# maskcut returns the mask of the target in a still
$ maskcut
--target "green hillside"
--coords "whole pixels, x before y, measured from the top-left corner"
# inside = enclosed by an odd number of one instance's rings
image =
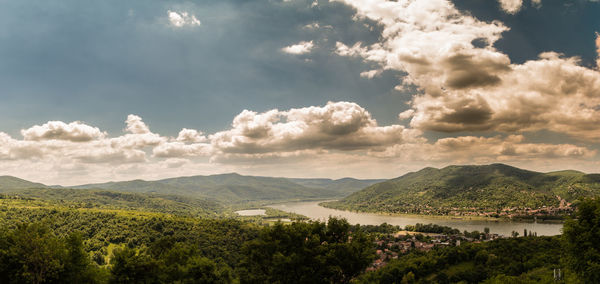
[[[546,173],[533,172],[501,164],[493,164],[481,166],[449,166],[441,169],[427,168],[393,179],[372,185],[337,202],[326,203],[326,206],[343,209],[377,212],[408,213],[442,213],[458,208],[474,210],[498,210],[506,208],[523,208],[560,207],[560,198],[568,202],[573,202],[583,196],[597,196],[600,192],[600,174],[587,174],[575,171],[565,171]]]
[[[307,187],[324,189],[332,192],[339,196],[346,196],[362,189],[373,184],[386,181],[382,179],[367,179],[363,180],[351,178],[345,178],[333,180],[334,179],[316,179],[306,178],[304,179],[298,178],[289,179],[294,182]]]
[[[173,195],[118,192],[114,191],[61,188],[37,188],[35,189],[16,189],[0,194],[0,199],[22,200],[28,204],[33,204],[37,202],[39,206],[61,206],[71,208],[88,208],[143,211],[191,216],[200,216],[204,217],[215,216],[224,209],[216,202]]]
[[[132,192],[171,194],[197,198],[207,198],[228,204],[237,204],[259,202],[275,202],[293,200],[302,200],[336,198],[342,197],[381,180],[367,180],[345,179],[336,180],[322,179],[296,179],[250,176],[245,176],[232,173],[218,175],[181,177],[152,181],[137,180],[120,182],[114,182],[76,186],[73,188],[101,189]]]
[[[29,188],[44,188],[47,186],[45,185],[40,183],[36,183],[21,179],[16,177],[10,176],[0,176],[0,192],[4,192],[9,190]]]

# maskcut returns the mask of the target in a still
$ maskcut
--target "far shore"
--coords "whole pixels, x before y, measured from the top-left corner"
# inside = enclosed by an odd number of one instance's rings
[[[514,219],[503,217],[497,218],[493,217],[477,216],[458,216],[442,215],[426,214],[404,213],[376,212],[369,211],[347,210],[333,207],[325,206],[322,204],[329,202],[338,200],[329,200],[321,202],[317,204],[322,207],[336,210],[349,212],[356,213],[364,213],[380,215],[387,216],[392,216],[414,218],[421,218],[425,219],[429,218],[433,219],[456,220],[475,220],[497,222],[510,222],[541,223],[547,223],[560,224],[564,223],[564,220],[551,220],[539,219],[535,220],[532,218],[519,218]]]

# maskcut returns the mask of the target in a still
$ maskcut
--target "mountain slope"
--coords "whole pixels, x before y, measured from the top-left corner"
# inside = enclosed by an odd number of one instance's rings
[[[342,197],[381,180],[360,180],[347,178],[338,180],[320,179],[295,179],[253,176],[245,176],[232,173],[218,175],[181,177],[152,181],[135,180],[122,182],[114,182],[76,186],[72,188],[103,189],[132,192],[172,194],[198,198],[210,198],[224,203],[235,204],[250,202],[275,202],[279,201],[336,198]]]
[[[365,179],[363,180],[351,178],[345,178],[333,180],[334,179],[329,179],[293,178],[288,179],[303,186],[314,188],[319,188],[327,190],[333,192],[339,196],[346,196],[362,189],[373,184],[385,181],[384,179]]]
[[[570,203],[583,196],[595,196],[600,194],[600,174],[586,174],[575,171],[566,171],[547,173],[541,173],[520,169],[502,164],[493,164],[481,166],[449,166],[441,169],[427,168],[393,179],[372,185],[337,202],[328,203],[327,206],[338,208],[366,211],[416,213],[444,213],[457,208],[476,210],[497,210],[510,207],[527,208],[539,208],[545,206],[559,207],[562,199]]]
[[[101,190],[61,188],[36,188],[34,189],[16,189],[0,194],[0,199],[26,199],[43,201],[58,205],[66,206],[70,208],[90,208],[131,210],[166,213],[170,214],[200,216],[204,217],[209,216],[215,216],[224,209],[216,202],[173,195],[150,194],[121,192]]]
[[[35,183],[10,176],[0,176],[0,192],[13,192],[24,189],[37,189],[52,188],[57,190],[66,188],[77,189],[92,189],[97,190],[168,195],[175,195],[189,198],[208,199],[227,204],[240,204],[256,202],[274,202],[298,200],[307,200],[337,198],[343,197],[382,180],[362,180],[347,178],[335,180],[327,179],[298,179],[252,176],[245,176],[234,173],[217,175],[181,177],[153,181],[137,180],[80,185],[68,187],[54,186],[50,187],[40,183]]]
[[[36,183],[25,180],[11,176],[0,176],[0,192],[2,192],[15,189],[38,188],[43,188],[48,187],[45,185],[40,183]]]

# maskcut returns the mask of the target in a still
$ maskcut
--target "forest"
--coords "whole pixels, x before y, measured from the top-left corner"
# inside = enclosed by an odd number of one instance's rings
[[[399,214],[446,215],[453,216],[478,216],[494,218],[527,218],[527,216],[535,216],[539,219],[560,219],[571,214],[573,209],[581,198],[598,196],[600,192],[600,175],[569,170],[545,173],[530,171],[503,164],[491,164],[489,165],[465,165],[449,166],[439,169],[430,167],[379,183],[369,186],[338,201],[322,203],[327,207],[346,210],[369,212],[381,212]]]
[[[22,205],[33,201],[3,197],[0,207],[0,283],[482,283],[555,283],[554,269],[561,269],[560,283],[598,283],[600,279],[600,246],[596,241],[600,233],[600,200],[589,199],[581,202],[575,218],[566,221],[563,236],[547,237],[525,236],[467,243],[459,246],[437,247],[429,251],[412,250],[402,254],[382,267],[373,270],[372,264],[376,257],[376,240],[392,234],[401,228],[384,224],[379,226],[350,225],[345,219],[330,218],[327,222],[310,221],[278,222],[268,224],[227,217],[201,217],[137,210],[84,208],[72,208],[51,203]],[[456,230],[440,226],[419,224],[405,228],[409,230],[453,234],[461,234]]]

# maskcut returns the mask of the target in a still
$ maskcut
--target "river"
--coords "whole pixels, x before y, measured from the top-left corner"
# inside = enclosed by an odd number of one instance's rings
[[[269,207],[306,216],[314,220],[326,221],[330,216],[346,218],[351,224],[372,225],[378,225],[382,223],[386,223],[403,227],[407,225],[413,225],[417,223],[429,224],[430,223],[456,228],[462,231],[466,230],[471,231],[477,230],[483,232],[484,228],[488,227],[491,233],[496,233],[501,235],[510,236],[513,230],[522,235],[525,228],[530,232],[536,232],[538,236],[546,235],[547,236],[561,234],[562,224],[548,223],[522,222],[499,221],[477,220],[469,220],[467,216],[460,220],[456,219],[421,216],[393,216],[370,213],[352,212],[333,209],[322,207],[318,205],[321,201],[311,201],[309,202],[295,202],[272,205]]]

